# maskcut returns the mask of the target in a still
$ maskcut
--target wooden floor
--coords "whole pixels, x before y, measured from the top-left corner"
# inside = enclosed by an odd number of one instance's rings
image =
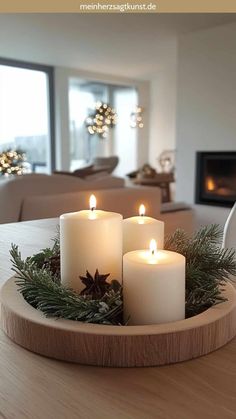
[[[191,361],[166,367],[121,369],[90,367],[66,363],[44,358],[27,351],[11,342],[4,334],[0,331],[0,418],[15,419],[72,419],[76,418],[91,419],[95,418],[108,419],[150,419],[154,418],[163,419],[236,419],[236,338],[223,348],[207,356]],[[11,276],[9,257],[10,242],[18,243],[22,249],[23,256],[29,255],[43,247],[50,244],[50,240],[54,235],[57,220],[42,220],[42,221],[3,225],[0,226],[0,279],[2,283]]]

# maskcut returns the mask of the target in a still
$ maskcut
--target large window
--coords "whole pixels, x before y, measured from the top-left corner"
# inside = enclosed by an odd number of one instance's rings
[[[95,157],[108,157],[112,155],[118,155],[120,162],[115,174],[124,175],[136,168],[137,162],[137,130],[130,127],[130,115],[135,109],[138,103],[137,90],[131,86],[122,86],[92,82],[75,78],[71,78],[69,84],[69,107],[70,129],[70,169],[74,170],[82,166],[87,162],[92,162]],[[109,130],[107,138],[101,139],[97,134],[93,135],[89,134],[85,124],[86,118],[94,112],[96,102],[102,102],[109,105],[114,108],[117,114],[117,123],[115,127]]]
[[[52,68],[33,64],[13,62],[0,59],[0,152],[9,149],[20,149],[25,152],[27,161],[30,165],[33,172],[49,173],[54,167],[54,124],[53,120],[54,116],[53,111],[53,72]]]

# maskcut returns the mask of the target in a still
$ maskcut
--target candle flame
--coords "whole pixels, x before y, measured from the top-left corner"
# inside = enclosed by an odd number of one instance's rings
[[[150,250],[152,255],[156,255],[155,254],[157,250],[157,245],[156,240],[152,239],[150,242]]]
[[[90,204],[90,210],[92,211],[96,209],[96,199],[95,195],[91,195],[90,198],[89,202]]]
[[[139,208],[139,214],[140,216],[144,216],[145,215],[145,211],[146,211],[145,207],[142,203]]]

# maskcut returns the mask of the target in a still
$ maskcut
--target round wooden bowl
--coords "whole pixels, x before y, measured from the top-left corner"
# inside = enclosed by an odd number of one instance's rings
[[[236,292],[232,285],[227,284],[224,294],[228,301],[217,305],[194,317],[184,320],[165,324],[142,326],[112,326],[89,324],[73,321],[46,318],[41,312],[33,308],[26,302],[18,291],[13,277],[4,284],[1,291],[1,324],[2,328],[9,338],[26,349],[51,358],[90,365],[114,367],[138,367],[163,365],[188,360],[204,355],[221,347],[231,340],[236,334]]]

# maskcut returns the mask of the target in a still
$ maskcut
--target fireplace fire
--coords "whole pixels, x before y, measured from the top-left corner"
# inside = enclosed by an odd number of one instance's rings
[[[211,192],[216,190],[216,184],[213,178],[211,177],[207,177],[206,180],[206,187],[207,191]]]
[[[195,202],[199,204],[231,207],[236,200],[236,152],[198,152],[196,162],[196,191]]]

